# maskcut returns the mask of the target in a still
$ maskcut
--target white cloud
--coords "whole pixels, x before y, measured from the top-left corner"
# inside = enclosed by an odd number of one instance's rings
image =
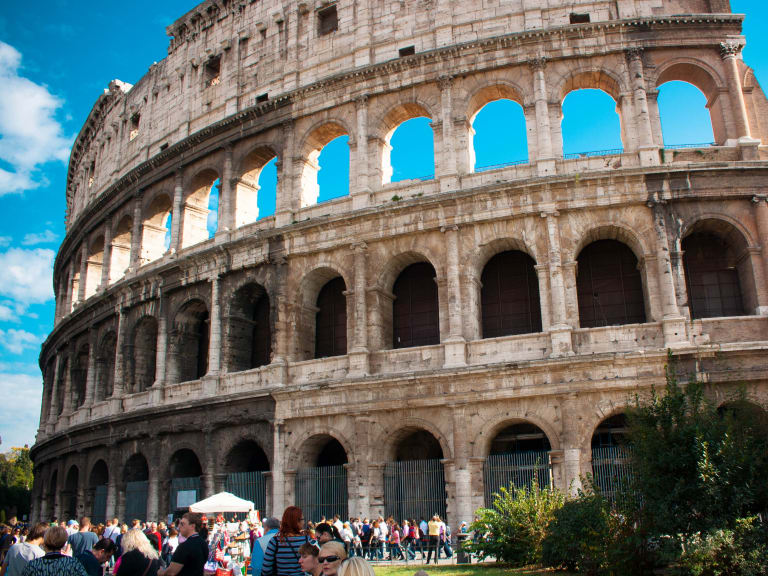
[[[2,437],[2,451],[4,452],[15,446],[32,445],[35,439],[35,434],[39,424],[42,395],[42,377],[36,365],[28,364],[17,371],[11,372],[0,372],[0,392],[3,398],[13,398],[12,402],[0,402],[0,437]]]
[[[0,247],[4,247],[9,245],[13,239],[9,236],[0,236]]]
[[[17,307],[8,302],[0,303],[0,322],[19,322],[19,316],[17,312]]]
[[[13,47],[0,41],[0,92],[0,161],[10,166],[10,170],[0,168],[0,195],[35,188],[45,182],[36,170],[43,164],[50,161],[68,162],[71,139],[62,135],[62,127],[55,117],[56,112],[63,104],[61,100],[50,93],[46,87],[35,83],[19,74],[21,63],[21,54]]]
[[[0,254],[0,270],[3,270],[3,280],[0,284],[0,295],[11,298],[17,305],[26,305],[32,303],[43,303],[53,299],[52,276],[53,263],[55,254],[51,249],[30,249],[12,248]]]
[[[58,240],[58,236],[51,230],[46,230],[41,233],[29,233],[25,235],[22,241],[22,245],[29,246],[40,244],[52,243]]]
[[[14,354],[21,354],[26,349],[33,349],[38,347],[43,342],[42,338],[24,330],[10,329],[6,331],[0,329],[0,346]]]

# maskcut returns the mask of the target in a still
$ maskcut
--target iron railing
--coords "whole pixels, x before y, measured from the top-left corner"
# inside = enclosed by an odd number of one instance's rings
[[[615,503],[618,497],[627,490],[632,479],[631,450],[628,446],[609,446],[592,449],[592,467],[594,484],[608,500]]]
[[[101,523],[106,523],[107,486],[108,485],[98,485],[93,490],[93,495],[91,515],[91,519],[94,525]]]
[[[689,149],[704,148],[716,146],[716,142],[709,142],[705,143],[694,143],[684,144],[664,145],[664,149],[666,150]]]
[[[260,512],[262,519],[265,515],[266,507],[266,479],[263,472],[245,472],[241,473],[231,473],[227,476],[225,484],[225,489],[236,496],[253,502],[256,510]]]
[[[527,451],[489,455],[485,462],[483,470],[485,507],[493,506],[494,494],[498,493],[501,487],[510,488],[531,487],[535,478],[540,488],[549,487],[552,483],[552,470],[548,451]]]
[[[200,477],[187,477],[183,478],[172,478],[170,486],[170,508],[169,512],[173,512],[180,509],[184,509],[200,499]],[[183,498],[179,499],[179,493],[186,493],[194,491],[194,495],[183,494]]]
[[[130,521],[134,519],[147,520],[148,481],[135,481],[126,483],[125,502],[125,516],[126,520]]]
[[[564,154],[564,159],[575,159],[615,155],[623,154],[624,150],[621,148],[617,149],[613,149],[590,151],[581,152]]]
[[[446,501],[445,478],[443,463],[439,460],[431,460],[416,460],[386,463],[384,471],[384,493],[385,517],[392,516],[399,523],[406,519],[413,519],[430,518],[436,513],[442,518],[446,518]]]
[[[348,504],[347,471],[344,465],[297,469],[295,481],[295,501],[297,506],[302,509],[306,521],[318,521],[323,516],[330,518],[337,514],[342,518],[348,518]]]
[[[528,164],[530,160],[526,159],[518,160],[501,163],[475,167],[475,172],[483,172],[508,167]]]

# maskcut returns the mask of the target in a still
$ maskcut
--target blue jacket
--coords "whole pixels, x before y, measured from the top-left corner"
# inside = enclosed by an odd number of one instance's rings
[[[270,540],[278,533],[279,529],[273,529],[268,531],[265,535],[258,539],[254,543],[253,549],[251,552],[251,570],[253,575],[256,576],[261,574],[265,550]]]

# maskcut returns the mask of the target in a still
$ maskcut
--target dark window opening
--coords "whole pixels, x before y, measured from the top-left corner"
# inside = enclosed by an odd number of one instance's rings
[[[603,421],[594,432],[591,443],[591,448],[604,448],[625,445],[628,440],[627,435],[628,427],[626,415],[622,414],[618,414]]]
[[[689,304],[692,318],[703,318],[745,315],[738,271],[729,257],[729,245],[717,236],[703,232],[692,234],[684,239],[682,244],[685,273]]]
[[[205,65],[204,72],[205,86],[215,86],[219,85],[221,81],[220,77],[221,65],[221,57],[217,56],[208,60]]]
[[[169,146],[169,144],[167,143],[163,143],[165,144],[160,145],[160,151],[165,151]]]
[[[393,348],[399,348],[439,344],[439,324],[438,293],[434,268],[428,263],[422,262],[408,266],[400,275],[394,285],[393,292],[395,299],[393,305]]]
[[[400,442],[396,450],[395,461],[399,462],[403,461],[426,460],[439,460],[443,458],[443,453],[441,445],[434,435],[424,430],[418,430],[411,433]]]
[[[486,265],[481,276],[482,326],[483,338],[491,338],[509,335],[541,332],[541,317],[538,280],[533,259],[525,253],[518,251],[508,251],[496,255]]]
[[[590,23],[590,15],[581,13],[570,13],[570,23],[575,24]]]
[[[140,118],[140,113],[136,113],[131,116],[130,120],[130,124],[129,139],[131,141],[137,137],[139,132]]]
[[[410,56],[415,54],[415,46],[411,45],[413,46],[410,46],[399,49],[399,57],[403,57]]]
[[[337,277],[326,284],[320,292],[317,301],[315,352],[315,358],[320,358],[347,354],[347,337],[346,332],[347,328],[346,299],[344,292],[346,288],[343,278]]]
[[[547,451],[551,450],[551,446],[547,436],[541,429],[533,424],[525,423],[520,423],[509,426],[503,429],[494,439],[491,444],[490,454],[504,454],[520,452],[539,451]]]
[[[348,463],[348,458],[345,450],[338,440],[334,439],[330,439],[325,445],[318,455],[316,463],[316,467],[336,466]]]
[[[256,96],[256,102],[257,104],[267,102],[269,97],[267,92],[262,94]]]
[[[322,36],[333,32],[338,29],[338,17],[336,4],[318,11],[318,35]]]

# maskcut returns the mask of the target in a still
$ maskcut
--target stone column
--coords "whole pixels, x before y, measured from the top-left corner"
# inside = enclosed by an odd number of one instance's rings
[[[235,216],[237,209],[237,201],[234,193],[233,178],[233,148],[231,144],[227,144],[223,147],[224,155],[224,164],[220,181],[221,183],[218,212],[218,227],[216,233],[216,237],[227,238],[225,233],[234,230],[236,226],[235,222],[236,220]]]
[[[181,247],[181,234],[183,194],[184,193],[183,184],[183,170],[180,168],[176,170],[172,211],[172,225],[171,230],[170,253],[176,253]]]
[[[357,486],[357,496],[356,510],[350,510],[350,514],[362,517],[369,513],[370,504],[369,483],[369,436],[368,432],[372,421],[368,412],[355,417],[355,434],[354,439],[355,445],[354,449]]]
[[[86,238],[83,242],[81,249],[80,278],[78,289],[77,301],[80,303],[84,302],[85,298],[87,281],[88,255],[89,255],[88,244],[88,239]]]
[[[744,99],[737,59],[738,54],[741,52],[742,46],[734,42],[720,42],[721,55],[724,65],[727,85],[732,108],[734,122],[736,135],[739,139],[744,138],[752,139],[751,138],[748,116]]]
[[[536,264],[534,268],[537,274],[540,299],[542,330],[544,332],[548,332],[551,326],[550,309],[550,292],[548,266]]]
[[[758,308],[756,312],[761,315],[768,315],[768,303],[761,294],[767,290],[766,285],[766,281],[768,274],[768,198],[764,196],[755,196],[752,200],[755,207],[755,218],[758,235],[758,240],[760,247],[760,254],[752,258],[753,268],[761,268],[763,281],[758,284],[758,274],[755,274],[755,281],[757,286],[758,298]]]
[[[159,499],[160,485],[159,470],[151,470],[149,475],[147,499],[147,519],[151,521],[157,521],[159,513]],[[152,441],[159,441],[159,439],[155,437]]]
[[[112,398],[119,399],[125,392],[126,366],[126,347],[128,346],[127,337],[127,333],[128,329],[125,309],[120,305],[118,317],[118,321],[116,341],[116,356],[114,376],[114,382]]]
[[[74,341],[70,340],[69,345],[67,370],[64,371],[63,377],[65,378],[64,397],[62,412],[62,416],[68,416],[73,411],[72,402],[72,382],[71,373],[76,354],[75,345]]]
[[[111,264],[112,240],[112,220],[110,218],[105,221],[104,245],[102,261],[102,274],[99,286],[99,290],[103,290],[108,287],[109,283]]]
[[[275,419],[272,424],[273,432],[273,467],[271,476],[272,480],[272,515],[280,517],[286,506],[285,495],[285,485],[284,464],[282,453],[282,441],[284,422],[282,419]]]
[[[216,471],[214,439],[213,436],[214,432],[212,428],[208,427],[203,429],[204,437],[205,452],[204,459],[204,466],[202,471],[203,497],[207,498],[215,494],[214,476]]]
[[[67,315],[71,313],[77,300],[77,294],[74,289],[75,265],[73,257],[69,264],[69,268],[67,292],[64,315]]]
[[[569,393],[564,396],[561,401],[562,427],[562,450],[559,454],[553,451],[553,460],[557,459],[560,466],[559,485],[555,484],[560,490],[574,494],[581,488],[581,479],[582,475],[581,464],[581,452],[579,444],[579,415],[584,413],[584,407],[579,404],[577,394]]]
[[[288,297],[286,293],[287,285],[288,266],[286,259],[280,259],[273,265],[276,267],[277,285],[275,309],[277,313],[277,318],[275,322],[275,354],[272,364],[277,365],[277,376],[281,384],[286,384],[288,375],[287,370],[287,365],[289,353],[289,346],[292,329],[289,317],[290,305]]]
[[[643,48],[629,48],[626,53],[633,96],[637,141],[641,165],[658,165],[660,160],[657,148],[653,140],[653,134],[646,92],[643,61]]]
[[[155,381],[152,388],[162,389],[166,383],[167,369],[168,343],[168,326],[166,297],[161,294],[160,299],[159,313],[157,318],[158,326]]]
[[[211,302],[210,325],[209,353],[208,364],[208,374],[215,375],[220,372],[222,331],[220,297],[220,280],[216,272],[211,279]]]
[[[351,376],[361,376],[369,374],[367,301],[366,302],[367,282],[366,276],[367,268],[367,246],[363,243],[359,243],[352,246],[354,253],[354,286],[352,292],[354,300],[354,340],[352,348],[349,353],[349,370]]]
[[[95,327],[89,331],[89,349],[87,373],[86,381],[85,398],[83,404],[83,408],[87,408],[92,405],[96,396],[96,386],[98,385],[96,377],[96,347],[98,346],[97,331]]]
[[[469,466],[469,449],[467,439],[467,424],[468,418],[465,412],[465,406],[452,405],[454,462],[454,482],[455,512],[453,520],[453,534],[458,533],[458,527],[462,521],[471,522],[473,515],[471,485],[471,472]]]
[[[457,164],[455,144],[452,102],[452,89],[453,77],[449,75],[442,75],[438,80],[441,96],[441,115],[442,127],[440,151],[440,156],[436,160],[436,176],[440,179],[440,191],[449,191],[458,189]]]
[[[118,471],[121,467],[118,459],[114,457],[109,459],[109,480],[107,488],[105,519],[109,521],[117,515],[118,495],[118,482],[119,475]],[[116,446],[110,443],[109,447],[112,454],[117,450]]]
[[[460,274],[459,230],[457,225],[440,228],[445,235],[446,261],[446,277],[448,304],[448,321],[449,333],[447,338],[442,338],[445,351],[445,360],[444,367],[466,366],[466,344],[463,334],[461,287]]]
[[[371,194],[370,177],[368,168],[369,164],[368,135],[368,95],[361,95],[355,98],[356,114],[356,145],[353,151],[354,155],[351,159],[351,173],[355,176],[350,178],[350,193],[352,197],[353,209],[359,209],[368,206]]]
[[[282,123],[282,139],[284,143],[281,157],[279,163],[279,171],[276,195],[275,226],[277,228],[291,224],[299,193],[296,188],[300,183],[294,172],[294,123],[290,120]]]
[[[572,329],[567,320],[566,303],[566,292],[563,279],[562,260],[559,231],[557,218],[560,213],[553,211],[551,212],[542,212],[541,216],[545,219],[547,228],[547,236],[549,252],[549,279],[551,310],[550,308],[551,323],[550,332],[552,356],[573,355],[571,333]]]
[[[142,205],[143,191],[138,191],[135,197],[134,204],[132,228],[131,239],[130,268],[130,272],[136,272],[141,265],[142,231]]]
[[[546,59],[542,57],[532,59],[528,62],[533,74],[534,93],[537,129],[537,171],[539,176],[551,175],[555,173],[555,162],[552,145],[547,90],[544,71],[546,64]]]
[[[652,215],[656,237],[657,250],[656,257],[657,272],[663,319],[662,320],[665,348],[673,348],[683,346],[688,343],[685,323],[685,319],[681,314],[677,302],[668,236],[665,218],[665,213],[660,203],[652,203]]]
[[[58,418],[58,405],[61,400],[59,396],[61,369],[62,354],[57,351],[54,366],[55,371],[53,381],[53,386],[49,408],[49,412],[47,422],[47,431],[49,435],[53,432],[53,428]]]

